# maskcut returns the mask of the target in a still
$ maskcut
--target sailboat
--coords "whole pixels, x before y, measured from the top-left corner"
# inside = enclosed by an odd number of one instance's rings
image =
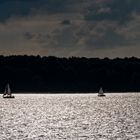
[[[106,96],[104,93],[103,89],[101,87],[98,94],[98,97],[102,97]]]
[[[12,95],[11,91],[9,83],[8,83],[5,88],[4,95],[3,93],[3,98],[16,98]]]

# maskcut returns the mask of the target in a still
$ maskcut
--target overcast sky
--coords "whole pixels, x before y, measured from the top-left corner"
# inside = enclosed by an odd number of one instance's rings
[[[133,56],[140,57],[140,0],[0,0],[0,54],[2,55],[29,54],[27,55],[57,56],[61,57],[66,56],[66,57],[73,56],[96,57],[108,57],[112,58],[117,57],[128,57]]]

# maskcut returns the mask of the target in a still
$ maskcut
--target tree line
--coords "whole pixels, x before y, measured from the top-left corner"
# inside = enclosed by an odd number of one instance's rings
[[[52,92],[57,93],[62,92],[64,93],[69,92],[73,93],[80,92],[86,93],[85,92],[97,92],[101,86],[107,92],[123,92],[140,91],[140,59],[134,57],[121,59],[121,58],[110,59],[108,58],[101,59],[97,58],[73,57],[67,58],[59,58],[52,56],[47,57],[33,56],[29,56],[23,55],[25,56],[0,56],[0,92],[3,92],[5,87],[6,83],[10,83],[13,92]]]

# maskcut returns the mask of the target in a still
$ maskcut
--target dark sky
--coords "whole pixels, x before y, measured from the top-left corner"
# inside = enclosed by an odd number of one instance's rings
[[[8,55],[15,54],[23,54],[43,55],[65,56],[74,56],[97,57],[120,57],[133,56],[140,57],[140,0],[0,0],[0,54]]]

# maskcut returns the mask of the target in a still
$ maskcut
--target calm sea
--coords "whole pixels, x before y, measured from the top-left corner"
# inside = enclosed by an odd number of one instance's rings
[[[109,94],[105,97],[98,97],[94,93],[93,95],[89,94],[78,94],[74,95],[70,94],[64,95],[65,94],[53,95],[47,94],[45,95],[41,94],[37,95],[33,94],[27,95],[16,95],[16,99],[4,99],[0,96],[0,140],[140,140],[140,94],[136,93],[118,94]]]

